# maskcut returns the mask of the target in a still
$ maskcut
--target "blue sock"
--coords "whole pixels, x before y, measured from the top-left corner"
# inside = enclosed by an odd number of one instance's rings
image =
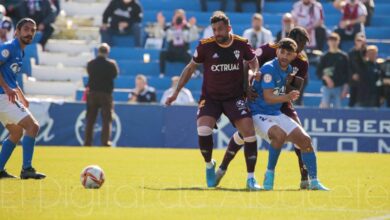
[[[301,154],[303,163],[304,163],[308,170],[308,173],[311,180],[316,179],[317,179],[317,167],[316,156],[314,152],[302,152]]]
[[[23,141],[22,139],[23,155],[23,169],[29,168],[32,167],[32,160],[34,149],[35,142],[35,138],[27,136],[24,136]]]
[[[4,170],[5,165],[10,157],[16,145],[16,144],[12,142],[8,139],[5,139],[3,142],[1,151],[0,156],[0,171]]]
[[[274,171],[280,154],[281,153],[281,149],[275,149],[274,147],[270,146],[269,149],[269,153],[267,169],[270,171]]]

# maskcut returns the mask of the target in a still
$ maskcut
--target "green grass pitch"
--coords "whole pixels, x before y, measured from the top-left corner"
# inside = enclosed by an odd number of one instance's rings
[[[111,219],[255,219],[390,219],[390,155],[339,153],[318,153],[319,177],[326,186],[331,188],[331,192],[298,191],[299,181],[298,166],[295,154],[290,152],[282,152],[276,172],[275,190],[270,192],[248,192],[244,190],[246,177],[245,166],[242,151],[233,162],[218,189],[209,189],[205,188],[204,164],[198,150],[124,148],[81,148],[59,147],[37,147],[35,153],[34,166],[49,176],[44,180],[0,180],[0,219]],[[105,170],[106,181],[100,190],[87,190],[81,186],[79,176],[82,168],[91,164],[98,164]],[[7,165],[7,170],[13,174],[19,174],[23,154],[18,146]],[[261,184],[267,160],[267,153],[260,150],[256,174],[257,178]],[[221,162],[224,151],[216,150],[213,157]]]

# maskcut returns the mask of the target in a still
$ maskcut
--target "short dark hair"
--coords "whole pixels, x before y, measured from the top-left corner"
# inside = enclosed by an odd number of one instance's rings
[[[304,40],[309,41],[309,37],[308,33],[305,28],[298,26],[296,27],[295,27],[288,33],[288,37],[296,41],[300,39],[306,39]]]
[[[98,51],[101,55],[102,54],[107,55],[108,54],[110,50],[110,46],[106,43],[103,43],[99,46]]]
[[[24,26],[23,25],[27,23],[31,23],[35,25],[36,27],[36,23],[33,19],[29,18],[25,17],[27,18],[23,18],[17,22],[19,23],[16,24],[16,28],[19,30],[22,30],[20,29]]]
[[[277,44],[278,48],[280,49],[284,49],[291,52],[296,52],[298,47],[295,41],[289,38],[284,38],[280,40]]]
[[[221,21],[226,25],[230,25],[230,19],[225,15],[227,14],[222,13],[218,13],[214,15],[210,18],[210,23],[213,24]]]

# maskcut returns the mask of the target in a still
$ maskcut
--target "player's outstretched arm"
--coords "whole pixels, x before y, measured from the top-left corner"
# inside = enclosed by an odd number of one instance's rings
[[[15,102],[17,99],[17,95],[16,91],[12,89],[8,86],[4,80],[2,73],[0,71],[0,85],[3,89],[5,93],[8,97],[10,102],[15,103]],[[2,64],[0,61],[0,65]]]
[[[273,89],[265,89],[263,90],[264,100],[269,104],[274,104],[287,102],[292,101],[294,101],[299,98],[300,92],[296,90],[294,90],[285,95],[275,95],[273,91]]]
[[[191,62],[184,68],[182,72],[177,86],[173,94],[169,97],[167,99],[165,103],[167,105],[171,105],[176,99],[181,90],[186,84],[190,79],[192,75],[195,71],[197,67],[198,64],[197,64],[191,60]]]

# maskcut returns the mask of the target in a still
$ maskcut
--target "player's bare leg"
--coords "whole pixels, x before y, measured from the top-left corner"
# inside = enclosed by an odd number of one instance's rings
[[[206,162],[206,176],[207,186],[209,187],[213,187],[216,185],[215,182],[215,169],[216,163],[213,159],[212,161],[213,142],[213,138],[212,133],[213,133],[213,129],[216,123],[216,119],[210,116],[202,116],[198,118],[197,122],[197,126],[198,138],[200,150],[205,162]]]
[[[250,190],[261,190],[261,187],[258,185],[254,175],[255,168],[257,160],[257,141],[253,124],[253,122],[252,118],[247,117],[249,118],[243,118],[236,121],[235,120],[235,125],[238,130],[240,134],[242,134],[244,142],[244,152],[247,169],[248,175],[247,184],[247,188]]]
[[[318,181],[317,176],[317,162],[315,153],[313,148],[311,139],[309,135],[300,127],[296,127],[290,134],[287,138],[287,141],[291,142],[299,146],[300,146],[301,150],[302,158],[303,162],[307,168],[308,170],[310,180],[310,184],[309,189],[314,190],[330,190],[324,186]]]
[[[7,127],[5,128],[9,131],[9,135],[3,142],[2,149],[0,155],[0,179],[5,178],[17,178],[17,177],[8,173],[5,169],[5,165],[10,157],[16,145],[20,140],[23,134],[23,128],[17,125],[13,124],[9,124],[5,126]]]
[[[33,116],[29,115],[22,119],[18,124],[21,127],[26,131],[22,140],[23,154],[23,164],[22,168],[21,175],[20,174],[21,179],[42,179],[46,177],[44,174],[36,172],[36,171],[32,166],[32,161],[35,144],[35,137],[37,136],[39,129],[39,125],[35,118]]]
[[[268,159],[267,169],[265,173],[263,182],[263,186],[265,190],[273,190],[274,183],[275,169],[283,144],[284,145],[287,135],[279,126],[275,125],[268,130],[268,134],[267,134],[270,140],[270,145]]]

